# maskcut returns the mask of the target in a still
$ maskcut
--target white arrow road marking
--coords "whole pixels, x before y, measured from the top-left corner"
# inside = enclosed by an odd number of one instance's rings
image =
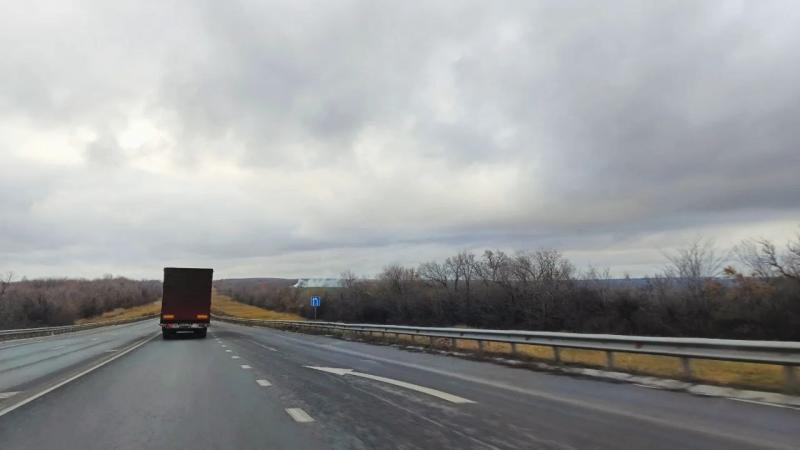
[[[384,377],[353,371],[352,369],[305,366],[305,367],[317,370],[342,376],[345,375],[350,375],[369,379],[401,387],[419,392],[439,398],[453,403],[460,404],[475,403],[474,401],[441,391],[434,389],[405,382]]]
[[[314,422],[314,419],[310,416],[303,410],[300,408],[287,408],[286,411],[295,421],[301,423],[305,423]]]
[[[357,373],[352,370],[354,369],[336,368],[321,367],[313,366],[305,366],[305,367],[321,371],[338,375],[355,374]]]
[[[18,393],[20,391],[11,391],[7,392],[0,392],[0,399],[5,399],[9,398],[14,395]]]
[[[265,387],[271,386],[271,384],[268,380],[262,379],[255,380],[260,386]]]

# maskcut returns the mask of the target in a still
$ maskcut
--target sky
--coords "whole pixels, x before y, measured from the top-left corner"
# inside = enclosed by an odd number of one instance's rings
[[[216,277],[278,276],[289,277],[334,276],[347,268],[367,277],[391,262],[414,266],[462,251],[559,249],[580,269],[590,265],[633,276],[652,274],[664,268],[664,254],[700,236],[713,238],[721,252],[747,237],[765,237],[783,244],[800,230],[800,5],[793,1],[376,1],[12,1],[0,0],[0,271],[28,277],[123,275],[136,278],[160,278],[163,266],[213,266]]]

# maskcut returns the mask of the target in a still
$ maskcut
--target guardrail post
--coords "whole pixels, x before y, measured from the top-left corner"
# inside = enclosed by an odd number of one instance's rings
[[[800,383],[797,376],[797,367],[792,365],[784,365],[783,368],[784,374],[785,390],[790,393],[797,393],[800,389]]]
[[[484,352],[484,341],[482,340],[478,340],[478,350],[479,354],[483,354]]]
[[[450,338],[450,346],[451,350],[455,350],[457,349],[457,345],[456,338]]]
[[[429,336],[429,347],[433,348],[434,346],[434,338],[433,336]]]
[[[511,353],[512,357],[514,357],[518,356],[517,345],[517,343],[515,342],[511,342]]]
[[[554,346],[553,347],[554,360],[556,363],[560,363],[561,362],[560,347]]]
[[[606,350],[606,366],[609,370],[614,368],[614,356],[613,351],[609,350]]]
[[[691,365],[690,360],[690,358],[686,357],[680,357],[681,364],[683,373],[683,376],[688,379],[689,379],[693,378]]]

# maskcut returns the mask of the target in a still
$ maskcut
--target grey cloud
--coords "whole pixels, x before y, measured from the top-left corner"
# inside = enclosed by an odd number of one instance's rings
[[[346,254],[373,265],[391,259],[398,246],[425,249],[427,257],[446,248],[558,246],[570,250],[591,249],[597,259],[624,263],[607,255],[658,235],[667,243],[690,231],[800,219],[800,135],[800,61],[793,56],[800,41],[800,9],[790,2],[751,3],[667,1],[649,5],[638,2],[350,2],[304,3],[175,2],[158,9],[132,2],[113,8],[90,2],[76,4],[55,21],[13,7],[0,22],[0,85],[0,127],[26,129],[29,135],[0,139],[0,154],[10,167],[0,171],[0,205],[5,210],[0,230],[0,253],[6,264],[33,267],[44,258],[61,261],[66,274],[70,260],[96,268],[105,262],[130,269],[160,263],[160,258],[203,258],[246,270],[235,261],[291,255],[298,263],[307,257],[307,275],[346,266]],[[149,122],[161,134],[130,145],[124,137],[140,119]],[[84,162],[61,167],[41,155],[45,144],[53,155],[77,149]],[[338,261],[322,261],[318,256],[336,250],[344,256]],[[29,136],[52,136],[52,141],[34,144]]]

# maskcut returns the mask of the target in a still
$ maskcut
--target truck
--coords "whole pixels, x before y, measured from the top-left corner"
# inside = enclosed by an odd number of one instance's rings
[[[162,331],[163,339],[170,339],[180,333],[186,334],[190,333],[199,338],[205,338],[210,321],[210,313],[213,269],[201,268],[184,268],[166,267],[164,271],[160,324]]]

